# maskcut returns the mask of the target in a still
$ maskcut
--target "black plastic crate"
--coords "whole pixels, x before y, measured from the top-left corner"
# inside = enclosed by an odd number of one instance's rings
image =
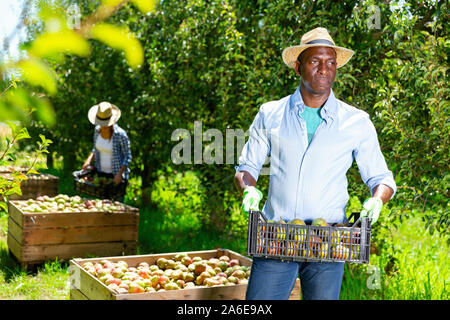
[[[370,246],[371,226],[369,218],[355,218],[360,213],[353,213],[349,220],[353,217],[356,221],[352,225],[344,226],[319,226],[291,224],[287,223],[269,222],[261,211],[249,211],[249,220],[247,254],[254,257],[262,257],[293,261],[318,262],[341,262],[346,261],[356,263],[369,263],[370,251]],[[356,226],[360,223],[360,227]]]
[[[83,193],[95,197],[103,199],[117,199],[121,197],[125,194],[126,188],[126,184],[127,183],[123,182],[117,185],[112,182],[108,183],[100,184],[95,184],[91,181],[82,179],[94,175],[94,171],[73,171],[74,183],[74,190],[78,192]]]

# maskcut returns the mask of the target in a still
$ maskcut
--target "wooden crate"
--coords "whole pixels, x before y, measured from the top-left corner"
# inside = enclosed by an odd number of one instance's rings
[[[25,267],[56,259],[63,261],[67,261],[74,257],[113,256],[136,254],[137,250],[139,210],[126,205],[126,212],[78,212],[32,213],[22,212],[16,205],[19,200],[8,201],[8,227],[7,244],[12,255]]]
[[[84,259],[75,259],[71,260],[69,269],[71,274],[70,279],[71,284],[70,291],[70,299],[73,300],[245,300],[247,284],[239,284],[231,286],[198,287],[158,292],[132,293],[119,294],[110,289],[97,278],[85,271],[82,266],[86,262],[98,262],[105,259],[116,262],[121,260],[127,262],[129,267],[137,267],[140,262],[146,262],[150,265],[155,264],[157,260],[162,257],[169,259],[180,252],[172,253],[141,255]],[[227,249],[218,249],[214,250],[185,252],[191,257],[198,256],[203,259],[216,258],[226,254],[231,259],[238,259],[241,266],[251,266],[252,262],[250,258],[246,257]],[[297,280],[289,300],[300,300],[300,279]]]
[[[52,197],[58,195],[58,191],[59,177],[49,174],[33,174],[29,175],[27,179],[21,182],[21,187],[22,195],[12,194],[14,195],[9,196],[9,199],[14,200],[18,200],[35,199],[39,196],[43,196],[46,195]],[[0,173],[1,176],[7,179],[11,179],[11,173]],[[32,179],[36,176],[45,179]]]

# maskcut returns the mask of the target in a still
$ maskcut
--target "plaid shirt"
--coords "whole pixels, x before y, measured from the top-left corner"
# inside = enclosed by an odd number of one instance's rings
[[[112,145],[113,149],[112,156],[112,171],[114,175],[118,173],[122,166],[126,166],[126,170],[122,174],[123,179],[128,180],[130,171],[129,164],[131,163],[132,157],[130,149],[130,142],[128,137],[125,131],[116,124],[113,125]],[[100,152],[96,149],[95,145],[100,132],[100,126],[96,125],[94,132],[94,146],[93,150],[95,157],[95,168],[100,172]]]

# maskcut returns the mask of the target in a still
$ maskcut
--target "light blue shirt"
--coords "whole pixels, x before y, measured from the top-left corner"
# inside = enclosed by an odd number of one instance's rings
[[[270,157],[270,179],[268,195],[263,210],[268,219],[279,219],[290,220],[298,217],[307,223],[320,216],[330,223],[345,222],[345,208],[349,198],[347,189],[348,183],[346,174],[355,159],[358,166],[362,180],[369,188],[373,196],[374,188],[380,184],[384,184],[392,188],[396,193],[396,185],[392,173],[387,166],[379,145],[376,130],[367,113],[336,99],[332,90],[321,111],[322,122],[317,129],[310,144],[308,142],[306,124],[301,115],[305,108],[299,86],[294,94],[262,105],[250,128],[250,136],[242,151],[236,171],[247,171],[257,180],[267,157]]]

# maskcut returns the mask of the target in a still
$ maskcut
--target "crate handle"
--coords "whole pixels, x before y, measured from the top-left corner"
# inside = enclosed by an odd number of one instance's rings
[[[361,217],[357,217],[359,218],[355,221],[351,227],[351,228],[355,228],[358,224],[359,223],[361,222]]]
[[[355,228],[357,225],[362,223],[362,219],[360,216],[353,224],[351,227],[351,228]],[[368,222],[369,226],[371,221],[371,219],[370,218],[366,218]]]
[[[266,223],[268,220],[262,211],[259,211],[249,210],[249,215],[254,214],[260,214],[261,216],[265,221]]]

